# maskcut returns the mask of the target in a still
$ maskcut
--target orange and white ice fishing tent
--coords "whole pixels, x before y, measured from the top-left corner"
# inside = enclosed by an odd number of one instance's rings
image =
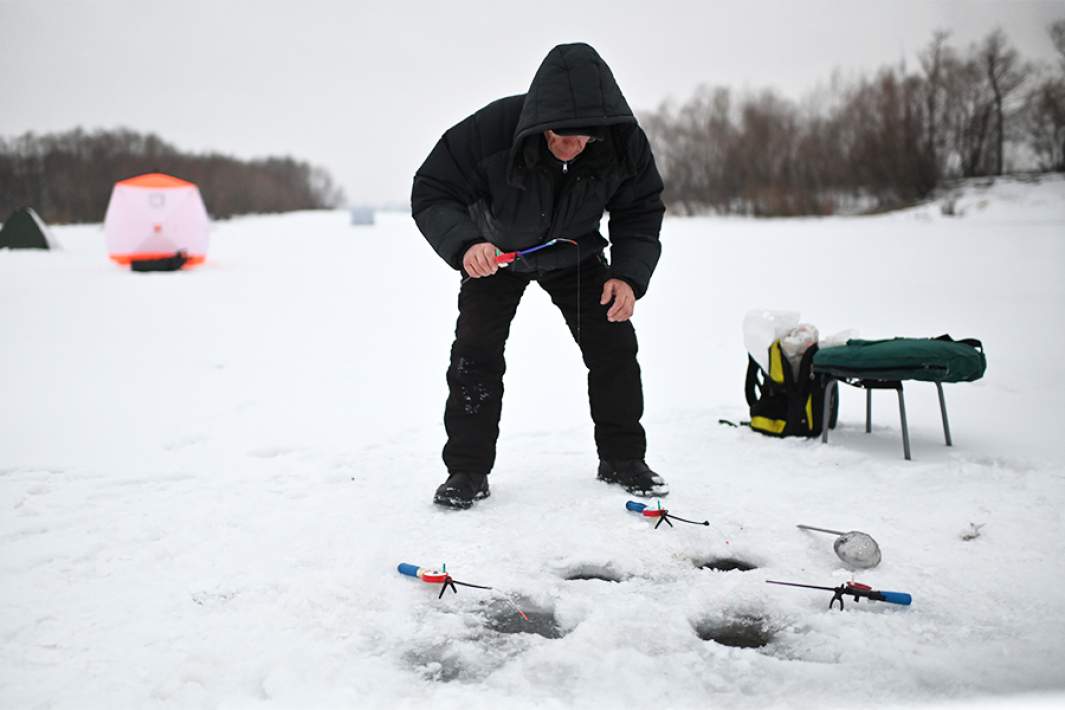
[[[128,266],[132,261],[159,259],[171,257],[181,250],[188,256],[185,268],[203,263],[206,256],[210,221],[198,188],[194,183],[161,173],[150,173],[117,182],[114,186],[105,217],[104,230],[110,258],[117,263]]]

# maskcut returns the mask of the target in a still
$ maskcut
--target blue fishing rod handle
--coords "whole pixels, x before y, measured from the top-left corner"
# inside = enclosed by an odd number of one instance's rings
[[[647,506],[645,504],[630,500],[626,502],[626,509],[630,511],[637,512],[641,512],[645,510]]]
[[[415,565],[407,563],[400,563],[397,568],[400,573],[408,576],[417,577],[419,568]]]
[[[906,593],[887,591],[880,591],[884,601],[891,603],[903,605],[910,605],[912,601],[912,598],[910,594]]]

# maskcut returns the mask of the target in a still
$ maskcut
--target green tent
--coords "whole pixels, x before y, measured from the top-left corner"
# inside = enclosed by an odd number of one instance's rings
[[[23,249],[53,249],[58,248],[58,244],[51,236],[46,226],[32,209],[27,207],[15,210],[3,223],[0,233],[0,248]]]

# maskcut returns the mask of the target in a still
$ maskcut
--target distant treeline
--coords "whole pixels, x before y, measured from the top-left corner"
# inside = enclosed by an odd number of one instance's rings
[[[163,172],[198,184],[210,216],[218,219],[248,213],[268,213],[336,207],[344,198],[326,170],[284,156],[244,161],[218,153],[196,154],[181,151],[156,136],[124,129],[88,131],[78,128],[67,132],[39,135],[28,133],[13,139],[0,139],[0,221],[16,207],[31,206],[49,223],[100,222],[104,217],[114,182],[148,172]]]
[[[962,52],[949,45],[947,33],[936,33],[920,55],[920,68],[911,72],[905,66],[883,68],[873,77],[846,83],[837,80],[796,104],[768,91],[736,97],[728,88],[704,87],[682,104],[667,103],[640,118],[651,140],[666,187],[665,199],[675,215],[714,212],[770,216],[831,214],[836,212],[895,208],[927,197],[948,178],[1000,175],[1009,170],[1065,171],[1065,18],[1050,25],[1049,34],[1060,55],[1059,66],[1037,66],[1023,60],[1000,29]]]

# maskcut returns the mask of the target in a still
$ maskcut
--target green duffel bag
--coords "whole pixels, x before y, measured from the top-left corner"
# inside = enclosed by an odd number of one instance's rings
[[[934,338],[897,338],[885,340],[849,340],[846,345],[819,349],[813,359],[813,372],[827,374],[840,379],[863,379],[889,381],[914,380],[934,382],[966,382],[981,379],[986,369],[986,360],[981,341],[973,339],[954,340],[948,334]]]

